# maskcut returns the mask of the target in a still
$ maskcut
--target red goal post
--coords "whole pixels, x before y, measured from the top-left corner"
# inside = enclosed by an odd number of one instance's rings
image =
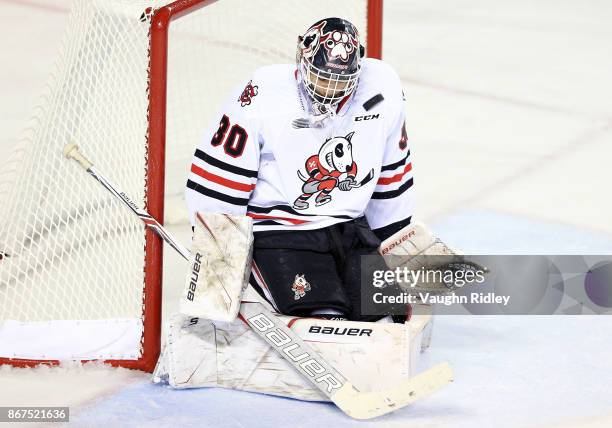
[[[107,3],[127,3],[129,0],[110,0],[105,4],[103,12],[88,16],[85,11],[75,11],[71,17],[73,26],[87,35],[88,39],[82,40],[83,34],[66,34],[63,49],[74,56],[57,67],[55,79],[51,86],[50,105],[43,109],[43,118],[38,120],[38,129],[26,138],[25,143],[33,146],[19,151],[7,173],[0,173],[0,204],[12,204],[20,193],[16,186],[35,189],[41,187],[39,182],[30,182],[32,177],[21,174],[32,174],[30,164],[36,169],[46,167],[40,163],[46,162],[50,154],[60,153],[66,138],[82,138],[86,141],[92,141],[92,147],[86,150],[95,164],[99,158],[102,171],[120,170],[133,168],[139,170],[139,166],[133,166],[128,162],[132,155],[126,155],[123,163],[115,158],[122,156],[122,145],[128,146],[122,139],[136,146],[134,157],[141,153],[138,143],[144,147],[143,179],[137,175],[124,178],[121,174],[116,180],[123,188],[125,181],[134,182],[133,188],[143,187],[141,196],[129,194],[136,202],[142,202],[148,212],[160,221],[164,219],[164,206],[168,196],[168,174],[178,175],[177,181],[180,185],[181,177],[168,168],[167,151],[167,141],[183,139],[187,141],[186,145],[198,143],[193,136],[177,138],[173,131],[181,125],[172,125],[172,131],[167,127],[177,114],[169,116],[169,97],[174,99],[170,102],[175,109],[176,96],[169,78],[169,65],[172,61],[173,45],[170,39],[171,29],[175,24],[191,16],[206,16],[206,8],[213,5],[218,11],[227,0],[179,0],[168,4],[150,8],[144,8],[140,21],[150,23],[146,35],[148,42],[147,57],[140,67],[147,70],[125,70],[122,62],[129,61],[130,51],[124,57],[119,48],[126,42],[120,39],[107,41],[107,35],[100,34],[99,23],[93,18],[108,21],[108,30],[134,37],[140,36],[131,34],[129,26],[136,26],[135,20],[121,7],[116,18],[110,17],[114,11]],[[5,278],[5,285],[0,282],[0,310],[17,306],[33,300],[29,294],[25,297],[20,295],[20,290],[28,289],[27,293],[41,293],[34,298],[46,302],[22,310],[6,311],[8,319],[26,325],[31,318],[40,323],[52,323],[56,318],[63,322],[73,321],[69,307],[64,314],[54,310],[39,318],[37,313],[46,311],[48,306],[55,305],[54,299],[69,299],[75,291],[74,286],[61,293],[49,291],[51,287],[62,287],[69,282],[60,276],[49,279],[53,272],[80,266],[90,266],[94,262],[101,263],[99,255],[107,251],[114,251],[117,246],[123,245],[121,240],[125,239],[127,248],[121,248],[116,263],[127,257],[143,258],[141,290],[132,290],[124,297],[114,296],[124,290],[108,292],[109,296],[98,302],[91,302],[107,291],[108,282],[122,285],[124,276],[113,277],[89,290],[78,290],[79,296],[76,306],[91,304],[93,308],[100,305],[113,305],[116,297],[118,306],[125,305],[132,308],[124,312],[94,315],[77,324],[93,323],[104,317],[109,318],[105,322],[112,324],[134,316],[134,312],[141,308],[141,325],[140,349],[133,352],[118,352],[115,348],[101,358],[112,365],[147,371],[153,371],[160,351],[162,300],[163,249],[161,240],[153,232],[141,228],[130,220],[122,218],[125,213],[96,193],[96,199],[87,199],[95,190],[90,190],[88,182],[83,191],[83,199],[76,208],[66,208],[68,199],[48,202],[46,196],[33,196],[34,202],[6,208],[7,212],[35,209],[28,223],[23,225],[17,219],[13,225],[10,220],[0,230],[0,251],[5,251],[9,256],[0,261],[0,279]],[[361,31],[366,33],[365,42],[368,57],[380,58],[382,53],[382,0],[350,0],[351,4],[358,3],[366,15],[360,23],[355,23]],[[58,162],[49,168],[53,171],[45,183],[45,195],[51,194],[70,193],[73,199],[80,198],[80,178],[78,183],[63,183],[66,174],[77,174],[66,165]],[[20,353],[12,354],[0,345],[0,364],[8,364],[16,366],[31,366],[42,363],[57,364],[60,358],[45,358],[45,350],[37,351],[36,357],[24,357]],[[46,265],[30,268],[28,263],[35,264],[35,260],[40,257],[32,247],[32,236],[44,244],[39,246],[51,252],[55,251],[60,255],[49,261],[60,263],[60,268],[53,269]],[[116,100],[118,95],[113,93],[113,81],[118,85],[128,85],[119,79],[133,78],[137,84],[146,86],[145,93],[138,87],[131,99],[126,95],[125,100]],[[124,110],[95,105],[95,112],[89,114],[83,110],[94,110],[93,103],[116,102],[119,107],[132,102],[133,96],[146,97],[142,108],[146,108],[146,112],[140,112],[140,101],[126,106]],[[130,114],[146,116],[146,129],[134,131],[134,138],[129,137],[132,128],[137,128],[125,117]],[[293,27],[298,24],[289,23],[283,34],[296,40],[298,32],[306,29],[307,25],[300,23],[304,28]],[[319,17],[330,15],[327,0],[300,3],[317,4]],[[80,73],[85,74],[97,69],[105,78],[92,77],[87,83],[84,76],[72,75],[76,67],[81,67]],[[115,215],[121,218],[107,230],[97,230],[99,223]],[[3,337],[3,316],[0,312],[0,338],[16,337],[23,333],[18,329]],[[109,148],[109,153],[96,155],[95,150],[103,150],[109,140],[117,140],[117,148]],[[132,280],[134,272],[139,270],[136,262],[125,268],[125,278]],[[49,284],[48,289],[30,290],[29,284],[39,281]],[[96,275],[104,275],[115,267],[110,260],[108,265],[101,265]],[[74,353],[80,357],[72,358],[83,361],[99,359],[94,356],[84,356],[79,348]],[[113,244],[101,249],[95,247],[97,240],[113,240]],[[98,136],[99,128],[113,127],[115,134]],[[86,51],[85,43],[101,44],[96,53]],[[74,279],[74,283],[85,288],[87,275]],[[94,85],[102,85],[95,79],[108,81],[103,92],[98,88],[90,89]],[[84,333],[85,337],[94,336],[104,324]],[[40,150],[41,145],[57,140],[57,148],[51,147]],[[83,236],[76,236],[77,232],[63,230],[68,229],[74,224],[75,229],[84,230]],[[98,0],[78,0],[81,5],[95,4]],[[80,50],[75,54],[71,38],[78,39],[77,46]],[[185,38],[194,37],[195,32],[184,30]],[[237,46],[246,52],[257,51],[248,46]],[[282,1],[284,8],[279,6],[277,12],[287,11],[286,1]],[[57,188],[48,183],[57,175]],[[122,354],[122,358],[107,358],[117,352]],[[144,247],[142,251],[132,248],[141,242]],[[86,248],[89,255],[81,255],[79,249]],[[93,218],[90,223],[81,225],[85,218]],[[63,94],[67,87],[76,94]],[[127,230],[131,240],[120,235]],[[75,114],[81,123],[72,124]],[[20,234],[28,233],[27,244]],[[229,49],[236,47],[236,43],[228,42]],[[126,92],[125,88],[116,92],[121,96]],[[138,76],[144,76],[145,83],[139,82]],[[100,58],[107,59],[112,66],[102,62]],[[63,120],[71,123],[65,126],[59,124]],[[268,55],[275,61],[275,53]],[[82,181],[89,181],[88,177],[83,176]],[[42,231],[36,230],[40,222]],[[64,302],[57,302],[58,306],[64,306]],[[265,14],[275,13],[266,9]],[[23,330],[30,335],[32,330]],[[131,192],[128,185],[125,192]],[[78,95],[85,98],[76,100]],[[198,36],[206,42],[206,37]],[[25,162],[27,166],[23,166],[20,162]],[[208,103],[215,104],[216,100]],[[132,315],[126,316],[129,311]]]

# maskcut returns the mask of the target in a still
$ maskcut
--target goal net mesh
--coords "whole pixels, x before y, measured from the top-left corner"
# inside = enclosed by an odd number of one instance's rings
[[[63,157],[62,148],[74,141],[95,166],[140,206],[146,206],[152,189],[147,189],[148,123],[161,118],[148,115],[151,10],[170,3],[166,1],[76,0],[71,9],[68,28],[43,101],[22,140],[0,171],[0,357],[53,359],[61,357],[130,359],[139,357],[143,324],[143,297],[147,274],[145,270],[145,231],[142,222],[75,163]],[[367,16],[365,0],[308,1],[294,0],[221,0],[172,21],[168,39],[166,154],[165,174],[166,223],[187,223],[183,193],[192,153],[206,127],[215,125],[217,110],[232,87],[261,65],[294,62],[297,36],[319,18],[338,15],[354,22],[365,41]],[[96,325],[85,332],[91,339],[69,350],[55,353],[15,341],[43,342],[42,335],[66,347],[67,335],[80,325]],[[117,325],[117,335],[130,335],[130,347],[96,347],[95,336],[109,329],[108,325]],[[34,325],[37,330],[19,330]]]

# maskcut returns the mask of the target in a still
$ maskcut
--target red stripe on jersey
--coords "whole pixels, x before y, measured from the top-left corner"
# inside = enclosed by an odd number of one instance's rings
[[[350,98],[351,94],[350,94],[346,96],[339,102],[336,113],[339,113],[342,108],[348,100]]]
[[[405,167],[403,172],[397,174],[391,177],[381,177],[377,182],[378,185],[385,185],[390,184],[401,181],[404,175],[411,171],[412,167],[412,163],[408,163]]]
[[[246,184],[230,180],[209,172],[205,170],[194,164],[192,164],[191,168],[191,172],[203,178],[216,183],[224,186],[230,188],[241,191],[247,192],[251,192],[255,188],[255,184]]]
[[[251,213],[247,213],[246,215],[254,219],[263,219],[282,220],[287,221],[293,224],[300,224],[309,223],[309,221],[290,218],[284,217],[270,216]]]

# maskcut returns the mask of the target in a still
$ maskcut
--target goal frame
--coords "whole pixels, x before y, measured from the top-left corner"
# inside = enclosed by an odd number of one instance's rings
[[[178,0],[153,11],[148,10],[144,13],[152,13],[149,38],[148,104],[147,155],[145,210],[158,220],[164,220],[164,207],[167,81],[169,44],[168,37],[171,24],[174,20],[214,3],[220,0]],[[161,342],[163,257],[163,240],[147,227],[145,233],[144,287],[143,296],[143,320],[142,355],[136,360],[105,360],[109,365],[151,372],[154,370],[160,352]],[[383,0],[367,0],[367,31],[366,48],[368,57],[382,59],[382,49]],[[0,365],[5,364],[20,367],[31,367],[42,364],[57,365],[61,361],[4,358],[0,357]],[[85,362],[94,360],[81,360]]]

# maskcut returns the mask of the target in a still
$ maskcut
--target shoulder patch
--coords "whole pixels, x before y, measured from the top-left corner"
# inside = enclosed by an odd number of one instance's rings
[[[383,101],[384,99],[383,95],[379,93],[368,100],[363,104],[364,109],[367,111],[371,110],[374,107]]]
[[[240,96],[237,101],[241,103],[241,108],[251,104],[252,100],[258,93],[258,86],[253,84],[251,79],[247,84],[245,88]]]

